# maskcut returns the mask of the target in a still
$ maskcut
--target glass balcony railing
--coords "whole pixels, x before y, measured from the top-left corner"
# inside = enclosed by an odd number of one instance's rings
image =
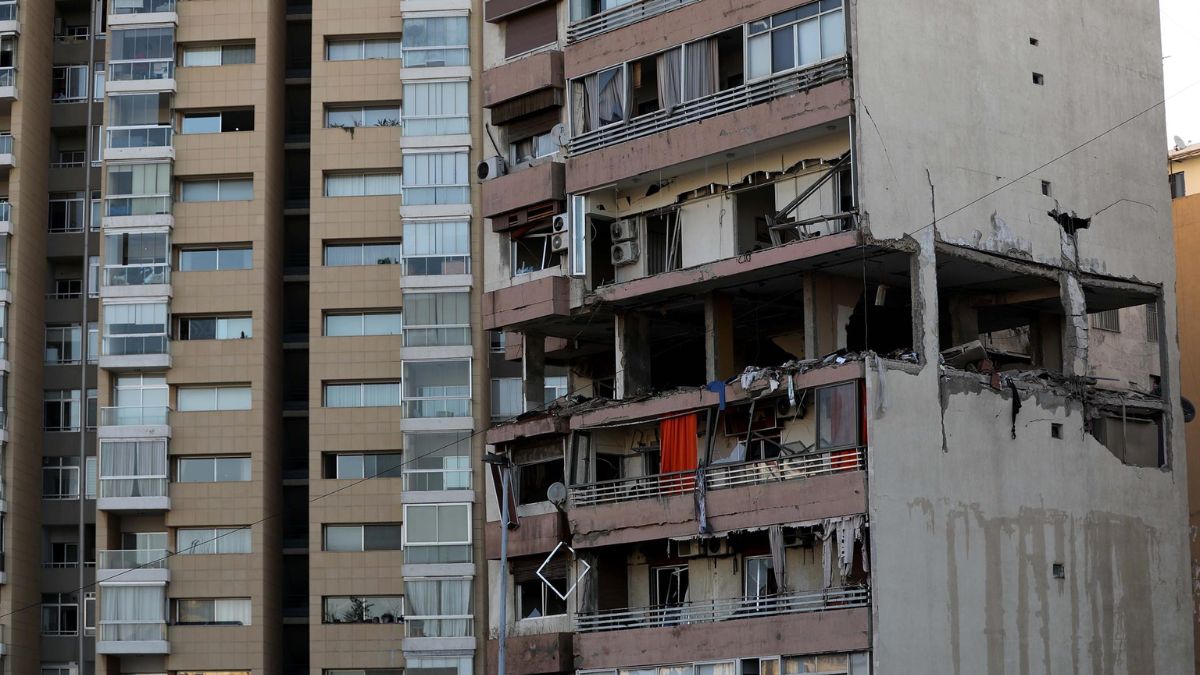
[[[145,125],[144,126],[122,127],[108,128],[108,148],[114,149],[161,147],[170,147],[172,142],[172,130],[171,126]]]
[[[168,479],[164,476],[100,476],[99,481],[99,497],[108,498],[168,497]]]
[[[109,82],[126,81],[141,81],[164,80],[172,79],[174,74],[174,58],[151,59],[111,62],[109,68]]]
[[[9,288],[8,283],[8,274],[6,268],[0,268],[0,290],[6,290]],[[1,341],[0,344],[4,344]],[[1,355],[0,358],[4,358]]]
[[[168,420],[169,406],[130,406],[104,407],[100,409],[100,426],[129,426],[152,425],[166,425]]]
[[[111,14],[116,15],[123,15],[149,13],[172,12],[176,11],[176,0],[119,0],[111,5]]]
[[[132,265],[113,265],[104,267],[104,285],[109,286],[135,286],[170,283],[170,266],[166,262],[156,264]]]
[[[156,641],[165,641],[167,632],[166,623],[158,621],[133,621],[105,620],[101,619],[99,627],[98,641],[110,642],[135,641],[139,642]]]
[[[4,67],[0,69],[0,87],[15,87],[16,70],[15,67]]]
[[[163,334],[133,335],[105,337],[103,341],[103,354],[110,356],[156,355],[167,353],[168,345],[167,335]]]
[[[403,402],[405,418],[424,418],[471,417],[471,402],[469,398],[463,399],[436,399],[407,399]]]
[[[137,196],[111,197],[106,200],[105,216],[110,217],[136,216],[143,215],[163,215],[170,214],[172,201],[170,196],[164,195],[155,196]]]
[[[11,221],[11,203],[6,201],[0,203],[0,221]]]
[[[13,150],[13,136],[9,134],[0,135],[0,154],[12,154]]]
[[[98,551],[98,569],[167,569],[167,558],[171,555],[167,549],[138,549],[136,550],[104,550]]]

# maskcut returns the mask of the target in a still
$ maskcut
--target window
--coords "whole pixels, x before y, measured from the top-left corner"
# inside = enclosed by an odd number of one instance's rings
[[[115,408],[108,411],[112,416],[105,424],[167,424],[168,388],[163,374],[131,374],[118,376],[114,390]]]
[[[509,144],[509,160],[511,164],[516,165],[531,162],[535,159],[555,154],[560,149],[549,131],[542,133],[538,133],[517,140]]]
[[[323,598],[323,623],[397,623],[403,620],[403,596],[335,596]]]
[[[401,476],[403,464],[401,453],[326,453],[323,457],[323,477],[329,479],[348,479],[393,478]]]
[[[89,298],[95,298],[99,297],[99,277],[100,265],[99,256],[88,256],[88,263],[87,288]]]
[[[81,401],[80,390],[45,390],[44,395],[44,431],[79,431],[81,408]]]
[[[172,612],[173,620],[176,625],[195,625],[246,626],[251,625],[251,602],[249,598],[185,599],[187,598],[172,599]]]
[[[89,363],[95,363],[98,361],[100,340],[99,339],[99,328],[97,322],[89,322],[87,326],[88,330],[87,337],[88,335],[86,358]]]
[[[547,490],[553,483],[565,483],[563,461],[560,457],[551,460],[517,465],[515,478],[517,503],[521,505],[530,504],[548,501]]]
[[[407,347],[424,346],[453,346],[470,344],[470,295],[465,292],[447,292],[443,293],[405,293],[405,320],[404,342]]]
[[[249,201],[253,199],[253,178],[221,178],[202,180],[180,180],[180,201],[187,202]]]
[[[850,656],[845,654],[826,654],[815,656],[788,656],[782,658],[782,672],[788,675],[803,673],[817,673],[829,675],[848,675],[852,672],[859,672],[857,667],[863,667],[865,672],[865,664],[859,662],[859,657],[866,654],[857,654],[852,657],[855,664],[852,669]]]
[[[104,330],[104,354],[109,355],[130,355],[163,354],[167,353],[167,303],[123,303],[121,304],[105,304],[103,308]]]
[[[752,601],[759,601],[778,593],[779,589],[773,566],[773,562],[771,556],[760,556],[758,557],[747,557],[744,561],[744,599]]]
[[[404,20],[403,29],[403,55],[406,67],[469,66],[468,35],[468,21],[466,16],[449,17],[409,18]]]
[[[408,458],[403,469],[404,480],[403,489],[407,491],[430,491],[471,489],[470,458],[470,432],[424,432],[419,433],[408,433],[404,435],[404,449]]]
[[[41,605],[41,635],[46,636],[72,636],[78,634],[79,626],[79,615],[78,596],[74,593],[43,593]]]
[[[251,552],[251,532],[249,526],[243,527],[193,529],[179,528],[176,534],[177,553],[181,555],[238,554]]]
[[[489,352],[495,354],[504,354],[506,350],[506,344],[507,340],[505,332],[501,330],[496,330],[492,331],[489,331]]]
[[[181,250],[179,256],[179,271],[219,271],[252,269],[252,249],[248,246],[230,246],[211,248]]]
[[[378,104],[376,105],[348,106],[330,106],[326,108],[325,126],[328,128],[339,127],[347,128],[356,127],[400,126],[402,117],[400,104]]]
[[[411,136],[462,134],[469,133],[468,86],[467,81],[452,81],[450,82],[427,82],[405,83],[403,95],[403,116],[404,135]]]
[[[155,284],[164,284],[169,282],[169,233],[163,232],[134,232],[105,235],[105,251],[104,282],[105,286],[139,286]]]
[[[402,334],[402,313],[397,312],[375,312],[327,313],[325,317],[324,336],[357,336],[398,335]]]
[[[826,59],[843,56],[846,50],[845,27],[842,8],[843,0],[820,0],[749,24],[746,53],[748,58],[748,72],[750,80],[814,64]]]
[[[181,134],[196,134],[223,133],[254,130],[254,109],[239,109],[235,110],[189,113],[183,114],[181,118]]]
[[[856,448],[859,443],[860,420],[858,406],[858,392],[859,386],[857,382],[847,382],[820,388],[817,391],[817,451],[827,451],[841,449]]]
[[[401,550],[401,524],[372,524],[370,525],[324,525],[323,550],[333,552],[393,551]]]
[[[177,393],[177,407],[180,412],[197,411],[217,411],[250,410],[252,406],[251,388],[247,385],[230,385],[228,386],[179,386]]]
[[[160,584],[122,584],[105,586],[100,597],[102,619],[99,626],[98,640],[142,641],[151,640],[161,640],[165,638],[166,608],[165,587]]]
[[[364,242],[349,244],[326,244],[324,250],[324,265],[329,266],[352,266],[386,264],[399,264],[402,259],[402,247],[400,243],[383,242],[373,243]]]
[[[548,405],[556,400],[569,394],[568,376],[564,375],[560,376],[544,376],[544,403]]]
[[[1148,342],[1158,342],[1159,338],[1159,316],[1157,303],[1150,303],[1145,305],[1146,315],[1146,338]]]
[[[441,657],[406,656],[405,665],[405,675],[472,675],[472,658],[468,656],[460,657],[453,656]]]
[[[403,675],[403,669],[327,669],[323,671],[323,675]]]
[[[242,482],[251,480],[251,457],[178,457],[176,480],[181,483]]]
[[[173,77],[175,49],[174,44],[174,27],[166,28],[140,28],[112,30],[109,36],[110,52],[109,81],[133,81],[169,79]]]
[[[78,457],[44,457],[42,461],[42,498],[47,499],[77,499],[79,495],[80,470]]]
[[[68,326],[47,326],[45,334],[44,362],[49,365],[74,364],[79,362],[82,357],[82,333],[80,325],[72,325]]]
[[[47,560],[43,563],[43,567],[52,568],[73,568],[78,566],[79,562],[79,546],[77,542],[64,542],[52,542],[51,541]]]
[[[1179,172],[1171,173],[1169,177],[1170,191],[1172,199],[1181,198],[1187,195],[1185,176],[1185,172]]]
[[[650,569],[651,575],[651,597],[652,605],[662,607],[676,607],[687,601],[689,585],[689,567],[685,564],[653,567]]]
[[[52,102],[59,103],[81,101],[87,98],[89,75],[87,65],[69,65],[67,66],[54,66],[52,73]]]
[[[248,339],[253,337],[252,322],[251,316],[237,316],[235,317],[183,317],[179,319],[179,340],[225,340]]]
[[[85,499],[96,499],[98,491],[98,456],[89,456],[85,458]]]
[[[187,67],[205,67],[225,65],[250,64],[255,63],[255,44],[236,44],[232,45],[186,46],[182,49],[182,66]]]
[[[48,220],[48,233],[63,233],[82,232],[84,227],[83,221],[84,217],[84,202],[82,193],[61,193],[52,195],[49,201]]]
[[[404,543],[407,563],[463,563],[471,561],[470,504],[406,504],[404,508]]]
[[[491,382],[491,391],[492,417],[497,419],[514,417],[524,412],[523,380],[519,377],[511,377],[507,378],[493,378]]]
[[[72,664],[56,663],[43,663],[40,668],[40,675],[78,675],[76,666]]]
[[[158,93],[112,95],[109,99],[110,110],[109,117],[108,148],[157,147],[169,146],[171,141],[170,108],[169,100],[166,95]]]
[[[406,205],[452,204],[469,204],[469,187],[468,152],[405,153],[403,170],[404,200]]]
[[[106,216],[112,217],[164,214],[170,213],[171,193],[171,165],[167,163],[146,163],[142,164],[108,164],[106,207]]]
[[[448,361],[404,361],[403,366],[404,400],[404,417],[409,418],[428,418],[469,417],[471,413],[471,364],[469,360]]]
[[[573,99],[572,110],[572,131],[575,136],[623,121],[626,115],[626,94],[624,66],[617,66],[572,81],[571,86]]]
[[[521,620],[566,614],[566,602],[537,575],[537,569],[542,565],[541,561],[525,565],[519,564],[512,566],[512,573],[515,589],[517,619]],[[568,589],[566,569],[565,565],[549,566],[542,571],[542,575],[551,581],[561,593]]]
[[[398,38],[364,39],[329,39],[326,44],[326,60],[331,61],[350,61],[384,59],[400,59],[402,55],[402,39]]]
[[[324,179],[324,197],[377,196],[397,195],[401,194],[401,178],[399,173],[391,172],[379,173],[326,173]]]
[[[331,408],[400,406],[400,381],[386,381],[384,382],[324,383],[324,406]]]
[[[469,222],[464,220],[444,221],[413,221],[405,220],[403,226],[404,274],[411,276],[470,274],[470,233]]]
[[[419,579],[407,580],[404,586],[408,608],[405,618],[407,637],[467,637],[473,635],[472,592],[471,579]]]
[[[101,440],[100,445],[100,496],[107,498],[158,497],[167,496],[168,465],[167,444],[162,440],[120,441]]]
[[[1091,327],[1101,330],[1115,332],[1120,332],[1120,319],[1119,310],[1115,309],[1093,313],[1091,316]]]

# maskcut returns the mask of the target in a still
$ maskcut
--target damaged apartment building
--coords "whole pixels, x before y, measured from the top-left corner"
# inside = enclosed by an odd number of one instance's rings
[[[503,640],[507,675],[733,675],[911,673],[1187,672],[1193,662],[1182,409],[1179,385],[1169,194],[1161,181],[1163,120],[1144,108],[1162,96],[1157,7],[1152,3],[889,3],[870,0],[486,0],[484,4],[484,157],[480,165],[485,287],[483,320],[522,400],[518,415],[486,432],[492,467],[485,534],[489,578],[488,672],[496,672]]]

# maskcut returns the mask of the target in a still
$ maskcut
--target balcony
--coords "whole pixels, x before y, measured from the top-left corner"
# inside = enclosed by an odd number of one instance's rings
[[[100,654],[113,655],[170,654],[170,644],[167,640],[167,626],[165,621],[125,621],[100,619],[96,641],[96,652]]]
[[[16,85],[16,67],[4,67],[0,69],[0,101],[7,102],[15,101],[18,97]]]
[[[565,183],[565,164],[554,161],[543,161],[531,166],[518,168],[507,174],[485,182],[481,186],[483,217],[494,219],[493,229],[503,229],[506,224],[501,216],[523,209],[545,204],[556,206],[552,213],[563,212],[566,198]]]
[[[106,92],[111,93],[134,92],[153,92],[176,91],[174,58],[157,58],[110,62],[106,84]]]
[[[172,196],[164,194],[158,195],[140,195],[110,196],[106,198],[103,224],[104,228],[169,227],[175,225],[172,215]]]
[[[127,127],[110,127],[107,132],[108,136],[107,146],[104,152],[105,159],[113,160],[134,159],[175,159],[175,153],[172,144],[172,127],[157,125],[143,125]]]
[[[572,632],[559,632],[514,636],[510,636],[506,639],[507,657],[507,675],[537,675],[551,673],[574,673],[574,665]],[[489,662],[495,663],[498,656],[498,639],[488,639],[488,654]]]
[[[638,22],[669,11],[691,4],[698,0],[639,0],[626,3],[568,24],[567,35],[567,44],[582,40]]]
[[[166,406],[119,406],[119,407],[101,407],[98,434],[99,438],[170,438],[169,414],[170,408]]]
[[[19,21],[18,4],[16,0],[4,0],[0,5],[0,34],[19,34],[21,30]]]
[[[511,286],[485,293],[483,307],[484,327],[489,330],[523,325],[553,316],[570,316],[570,300],[572,280],[556,269],[515,277]],[[542,274],[534,279],[534,274]]]
[[[104,266],[101,296],[105,298],[130,297],[171,297],[172,291],[170,284],[170,264],[164,263],[117,265]]]
[[[13,147],[14,145],[13,136],[10,134],[0,134],[0,172],[5,172],[10,169],[14,168],[15,164]]]
[[[565,82],[563,52],[556,50],[550,50],[515,59],[496,67],[485,70],[482,77],[483,87],[483,106],[492,110],[492,124],[504,124],[519,117],[557,106],[563,105]],[[488,8],[493,4],[489,0]]]
[[[166,583],[170,581],[170,572],[166,561],[172,553],[165,549],[139,549],[135,550],[104,550],[98,551],[97,581],[101,583],[118,577],[123,582],[143,582]]]
[[[114,371],[144,370],[149,369],[160,370],[171,366],[168,336],[163,334],[145,334],[110,336],[103,337],[102,351],[99,361],[99,367]]]
[[[137,25],[160,23],[177,24],[176,0],[124,0],[123,2],[110,4],[110,12],[108,22],[110,26]]]
[[[170,500],[168,494],[168,478],[164,476],[103,476],[99,478],[99,493],[97,499],[97,509],[105,511],[150,512],[170,511]]]

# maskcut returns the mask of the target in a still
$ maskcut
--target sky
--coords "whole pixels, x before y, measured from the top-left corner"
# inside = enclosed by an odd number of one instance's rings
[[[1162,18],[1166,111],[1168,139],[1178,135],[1187,143],[1200,143],[1200,83],[1200,24],[1200,3],[1196,0],[1159,0]]]

